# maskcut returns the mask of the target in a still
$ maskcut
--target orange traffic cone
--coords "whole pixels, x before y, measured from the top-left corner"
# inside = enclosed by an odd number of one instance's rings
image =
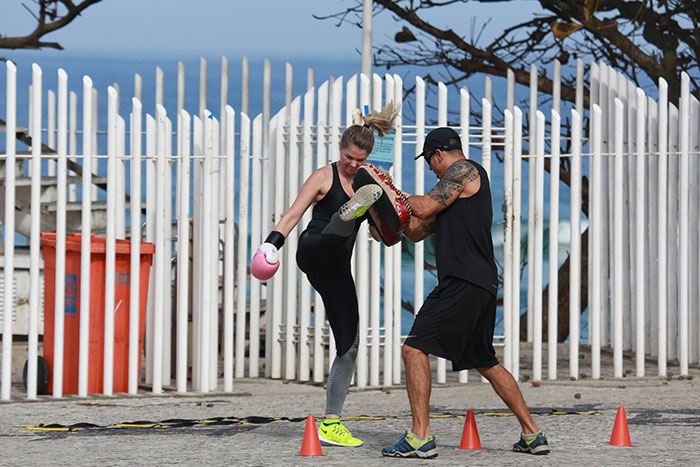
[[[477,428],[473,411],[469,410],[467,414],[459,449],[466,450],[482,450]]]
[[[631,440],[627,423],[626,415],[624,407],[620,406],[618,409],[614,425],[609,444],[613,446],[632,447]]]
[[[322,451],[314,417],[310,414],[307,418],[304,436],[303,438],[301,450],[298,456],[322,456],[324,455]]]

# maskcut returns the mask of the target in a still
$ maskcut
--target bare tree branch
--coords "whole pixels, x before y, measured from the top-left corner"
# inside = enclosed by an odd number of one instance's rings
[[[480,72],[504,77],[509,69],[513,69],[517,83],[529,85],[528,63],[548,64],[556,58],[565,66],[572,57],[605,61],[639,84],[654,83],[662,77],[668,82],[670,97],[675,100],[680,94],[680,73],[689,73],[692,86],[697,90],[700,79],[698,60],[700,56],[700,32],[697,2],[692,0],[654,0],[639,1],[607,0],[539,0],[543,13],[515,23],[489,44],[480,46],[481,29],[471,40],[465,39],[464,32],[439,27],[424,18],[423,12],[428,9],[464,3],[468,0],[435,1],[423,0],[374,0],[376,15],[387,11],[404,24],[400,38],[417,37],[415,41],[397,40],[395,44],[384,44],[376,48],[375,63],[381,67],[442,65],[446,68],[460,71],[465,78]],[[342,12],[316,18],[333,18],[361,26],[362,2],[356,1]],[[561,99],[574,102],[573,78],[564,75]],[[552,93],[552,82],[545,76],[540,76],[538,86],[542,92]],[[571,33],[558,36],[555,31],[558,24],[569,24]]]
[[[24,36],[19,36],[9,37],[0,35],[0,48],[9,49],[31,49],[52,48],[62,50],[63,48],[59,43],[42,41],[42,37],[69,24],[86,9],[103,0],[84,0],[76,4],[69,0],[36,0],[35,2],[38,6],[38,12],[35,13],[32,9],[25,4],[22,6],[30,12],[37,22],[36,26],[32,32]]]
[[[494,50],[504,50],[500,47],[494,47],[503,39],[498,39],[489,47],[483,49],[467,42],[451,29],[444,30],[436,27],[419,17],[415,10],[409,10],[400,6],[398,2],[387,0],[375,0],[375,2],[425,33],[435,41],[432,49],[423,43],[413,46],[411,50],[405,49],[379,49],[375,61],[377,65],[390,66],[399,64],[425,66],[441,64],[464,72],[464,79],[476,73],[484,73],[505,78],[509,69],[513,70],[516,82],[529,86],[530,72],[522,63],[514,65],[525,58],[522,53],[517,53],[511,58],[507,60],[498,55]],[[553,87],[552,80],[541,74],[538,78],[538,88],[551,94]],[[562,86],[562,99],[575,101],[575,88]],[[523,23],[534,30],[542,27],[542,20]],[[530,53],[536,50],[531,41],[529,41]],[[382,60],[388,53],[389,59]],[[531,35],[531,39],[537,38]],[[437,55],[434,49],[438,49]]]

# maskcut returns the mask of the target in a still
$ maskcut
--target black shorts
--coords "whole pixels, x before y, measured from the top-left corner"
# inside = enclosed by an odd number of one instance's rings
[[[486,290],[471,283],[455,277],[447,277],[441,281],[433,291],[429,294],[415,319],[405,345],[452,361],[453,370],[458,371],[466,369],[491,367],[498,364],[492,342],[494,331],[496,312],[496,297]]]

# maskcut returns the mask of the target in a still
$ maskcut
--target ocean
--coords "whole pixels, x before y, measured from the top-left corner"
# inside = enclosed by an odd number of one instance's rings
[[[134,76],[137,72],[143,79],[143,112],[153,115],[155,110],[155,86],[156,66],[163,70],[165,79],[164,104],[170,116],[175,115],[177,102],[177,74],[178,60],[185,64],[186,76],[185,109],[192,114],[198,113],[200,58],[195,56],[184,57],[142,54],[137,57],[85,55],[62,52],[22,53],[5,54],[18,66],[18,125],[27,125],[28,87],[31,83],[32,63],[37,63],[43,70],[44,97],[49,89],[57,90],[57,69],[63,68],[69,76],[69,89],[82,97],[82,75],[89,75],[99,93],[100,127],[105,128],[107,111],[106,88],[115,83],[119,85],[121,115],[128,117],[134,89]],[[317,86],[331,76],[348,78],[359,72],[360,60],[313,59],[292,57],[288,59],[270,58],[272,74],[271,110],[273,115],[285,104],[285,62],[293,66],[293,96],[303,95],[307,88],[307,68],[313,69]],[[494,221],[492,229],[496,257],[500,274],[503,261],[503,217],[501,209],[503,201],[503,165],[492,158],[491,184],[493,200]],[[262,111],[262,91],[263,57],[248,57],[250,68],[250,119]],[[220,110],[219,106],[221,57],[206,57],[208,62],[207,98],[208,108],[218,117]],[[560,265],[568,255],[569,215],[569,194],[567,185],[560,184],[561,194],[558,255]],[[241,57],[227,57],[229,62],[229,103],[239,114],[241,107]],[[410,192],[414,190],[413,156],[415,147],[407,143],[404,147],[404,190]],[[437,80],[441,70],[390,69],[402,77],[405,89],[412,87],[417,73],[424,77],[427,72]],[[413,265],[407,257],[403,264],[403,299],[413,303]],[[527,164],[523,164],[523,212],[521,245],[527,245]],[[426,119],[437,121],[437,86],[428,84]],[[505,80],[493,78],[493,101],[497,109],[505,107],[506,97]],[[459,103],[457,90],[450,87],[448,96],[449,124],[457,124],[459,116]],[[475,97],[480,101],[484,87],[484,77],[472,77],[466,82],[473,96],[472,109]],[[549,176],[545,173],[545,245],[548,250]],[[525,310],[527,293],[527,270],[525,266],[521,283],[521,310]],[[427,271],[424,277],[426,295],[436,284],[437,278]],[[406,310],[402,320],[403,333],[407,333],[412,322],[411,314]],[[528,89],[519,85],[516,91],[516,103],[528,97]],[[413,124],[413,108],[404,106],[404,123]],[[499,306],[496,330],[496,335],[503,334],[502,310]],[[6,110],[5,93],[0,91],[0,115],[4,120]],[[435,182],[434,174],[426,170],[426,192]],[[548,251],[544,251],[544,285],[548,280]],[[480,162],[481,154],[480,148],[470,148],[470,157]],[[106,153],[106,136],[101,136],[99,142],[101,154]],[[5,89],[5,71],[0,73],[0,89]],[[17,244],[27,244],[26,239],[18,235]],[[5,139],[0,137],[0,151],[4,151]],[[582,329],[585,335],[587,320],[582,317]],[[387,70],[375,69],[382,77]],[[542,110],[546,112],[546,102],[542,102]],[[79,105],[78,123],[82,121]],[[526,260],[525,249],[520,256]],[[26,149],[20,143],[18,150]]]

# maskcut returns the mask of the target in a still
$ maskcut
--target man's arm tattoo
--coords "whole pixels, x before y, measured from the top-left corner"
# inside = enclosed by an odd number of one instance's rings
[[[425,224],[422,225],[422,230],[424,233],[431,234],[435,233],[436,229],[436,223],[437,222],[433,221],[432,222]]]
[[[443,206],[447,206],[451,198],[454,196],[455,192],[459,193],[464,187],[466,183],[474,181],[479,178],[479,173],[475,166],[466,160],[460,160],[450,165],[445,174],[427,195],[432,199]]]

